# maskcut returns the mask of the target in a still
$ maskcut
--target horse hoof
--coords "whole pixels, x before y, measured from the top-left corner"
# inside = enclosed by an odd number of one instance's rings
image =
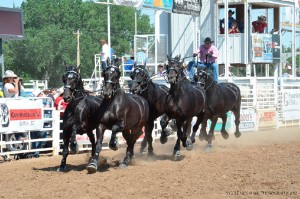
[[[241,134],[240,132],[236,132],[234,133],[236,138],[238,138],[242,135]]]
[[[79,146],[76,142],[75,144],[70,144],[70,154],[77,154],[79,151]]]
[[[60,166],[57,170],[57,172],[66,172],[67,168],[66,166]]]
[[[221,134],[224,139],[228,139],[229,138],[229,134],[225,131],[226,132],[222,132]]]
[[[123,168],[128,168],[128,164],[124,162],[122,162],[119,166],[119,168],[125,169]]]
[[[196,138],[192,137],[190,139],[192,143],[195,143],[195,139]]]
[[[161,144],[165,144],[168,140],[168,137],[167,136],[163,136],[163,134],[160,138],[160,140]]]
[[[86,167],[88,168],[86,168],[89,174],[95,173],[97,170],[97,166],[91,163]]]
[[[204,141],[206,139],[206,135],[200,133],[199,136],[200,141]]]
[[[186,148],[189,152],[190,151],[193,149],[193,144],[191,140],[192,139],[187,139],[186,142]]]
[[[205,152],[211,152],[212,148],[212,146],[213,145],[209,144],[205,147]]]
[[[116,138],[115,140],[110,142],[109,145],[109,147],[110,149],[115,151],[118,150],[118,141]]]
[[[181,154],[181,152],[179,150],[175,151],[176,150],[173,151],[174,161],[176,161],[180,160]]]

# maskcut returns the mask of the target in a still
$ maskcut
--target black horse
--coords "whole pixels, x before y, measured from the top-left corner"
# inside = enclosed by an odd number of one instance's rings
[[[116,133],[121,132],[127,143],[126,155],[123,162],[121,163],[120,167],[127,167],[131,160],[134,154],[134,145],[136,141],[142,133],[142,129],[145,125],[148,119],[149,113],[149,109],[147,101],[143,98],[139,96],[127,93],[122,90],[120,86],[119,80],[121,72],[118,66],[110,65],[102,72],[102,77],[104,77],[103,93],[104,95],[103,103],[107,105],[107,109],[101,119],[100,126],[100,134],[103,134],[106,129],[110,129],[112,131],[111,140],[116,140]],[[99,155],[98,151],[93,155],[91,164],[88,167],[89,172],[94,172],[97,170],[97,166]],[[117,150],[117,142],[110,142],[110,147]],[[98,149],[98,141],[96,149]]]
[[[219,116],[222,120],[222,124],[221,133],[224,139],[228,139],[229,135],[225,128],[227,117],[226,113],[230,111],[234,112],[235,118],[235,123],[236,127],[235,136],[238,138],[241,134],[239,130],[240,118],[241,99],[241,95],[239,87],[233,83],[218,83],[213,80],[211,75],[206,72],[202,70],[198,70],[194,77],[194,80],[204,86],[206,97],[205,115],[202,124],[199,137],[201,141],[205,139],[208,141],[207,150],[210,150],[212,141],[214,138],[214,129]],[[207,121],[209,118],[212,122],[208,136],[206,132]],[[192,137],[194,137],[196,132],[197,128],[193,128],[193,132]],[[195,126],[199,125],[202,122],[197,121]]]
[[[132,94],[137,94],[145,98],[149,105],[149,118],[145,126],[145,137],[142,142],[140,151],[142,152],[148,143],[148,155],[153,155],[153,148],[152,144],[153,140],[152,135],[152,131],[154,127],[154,122],[157,118],[165,113],[168,104],[171,99],[169,93],[169,89],[167,86],[154,83],[148,74],[148,71],[146,70],[144,65],[136,65],[134,70],[131,74],[132,83],[131,90]],[[161,138],[161,143],[165,143],[167,140],[167,133],[163,133],[165,136]],[[167,131],[166,129],[162,129],[163,132]],[[169,118],[165,118],[166,122]],[[163,117],[167,117],[166,115]]]
[[[69,153],[69,143],[71,142],[70,148],[72,153],[76,153],[78,150],[78,145],[76,141],[76,134],[80,134],[87,133],[92,145],[92,155],[95,154],[96,148],[96,144],[94,135],[92,131],[95,129],[98,133],[99,117],[100,106],[103,99],[100,97],[91,96],[85,93],[82,80],[79,71],[79,67],[70,66],[66,68],[66,72],[62,75],[62,80],[64,84],[64,93],[63,95],[64,101],[69,102],[68,106],[64,112],[63,121],[63,142],[64,142],[62,154],[63,157],[58,171],[66,171],[66,160]]]
[[[195,115],[201,122],[204,115],[205,95],[203,88],[201,86],[193,85],[190,82],[186,77],[183,71],[183,65],[179,55],[174,58],[168,57],[168,65],[166,66],[168,82],[171,84],[169,93],[171,100],[167,103],[167,107],[165,113],[171,118],[175,118],[178,130],[177,133],[178,138],[176,144],[174,148],[174,152],[175,156],[180,155],[180,139],[182,142],[184,147],[187,147],[187,149],[191,149],[193,140],[190,139],[191,125],[191,121]],[[162,118],[161,123],[162,128],[165,126],[164,121]],[[181,126],[183,131],[181,133]]]

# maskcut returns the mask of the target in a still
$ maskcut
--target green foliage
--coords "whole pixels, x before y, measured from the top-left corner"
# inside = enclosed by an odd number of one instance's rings
[[[23,2],[21,7],[24,14],[24,23],[25,39],[20,41],[7,41],[4,43],[5,63],[6,69],[11,69],[26,80],[29,79],[40,79],[49,78],[49,86],[53,86],[58,87],[62,85],[61,78],[66,65],[77,65],[77,38],[75,34],[78,29],[80,32],[80,47],[81,73],[84,78],[90,78],[94,69],[94,55],[100,52],[101,48],[99,42],[102,38],[107,39],[107,5],[96,4],[92,1],[82,2],[82,0],[28,0]],[[120,56],[126,53],[130,53],[131,48],[129,42],[133,40],[135,27],[134,26],[135,9],[122,6],[110,6],[111,18],[111,45],[114,49],[116,54]],[[138,34],[153,33],[154,29],[150,24],[150,20],[148,16],[143,15],[138,10]]]

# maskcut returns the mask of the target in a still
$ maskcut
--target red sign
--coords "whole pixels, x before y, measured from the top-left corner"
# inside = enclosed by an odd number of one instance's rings
[[[11,121],[18,120],[33,120],[42,119],[42,110],[40,109],[10,109],[10,119]]]

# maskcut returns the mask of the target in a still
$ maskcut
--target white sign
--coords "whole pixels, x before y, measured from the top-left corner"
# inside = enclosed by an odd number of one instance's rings
[[[298,89],[289,89],[283,91],[283,121],[294,120],[299,120],[300,118],[300,90]]]
[[[118,5],[120,5],[132,7],[139,8],[143,5],[144,1],[145,0],[114,0],[114,2]]]
[[[0,123],[1,121],[0,130],[2,132],[21,132],[34,130],[38,130],[42,129],[44,124],[43,117],[42,108],[43,106],[42,99],[31,100],[23,98],[16,99],[8,98],[4,98],[0,100]]]
[[[239,127],[241,131],[255,131],[257,127],[257,114],[254,108],[249,108],[240,111],[240,123]]]

